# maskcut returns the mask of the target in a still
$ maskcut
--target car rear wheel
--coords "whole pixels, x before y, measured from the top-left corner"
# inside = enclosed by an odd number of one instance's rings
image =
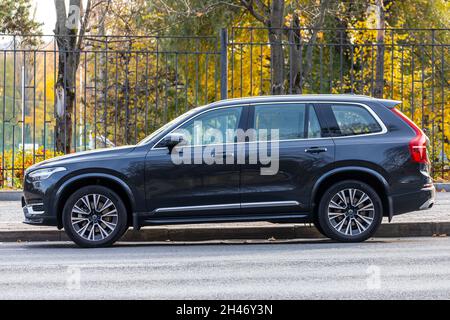
[[[382,204],[380,197],[374,189],[363,182],[351,180],[347,180],[335,184],[328,189],[323,195],[319,206],[318,215],[318,222],[325,236],[341,242],[360,242],[372,237],[380,225],[383,217]]]
[[[110,246],[122,236],[127,228],[127,214],[125,206],[120,197],[114,191],[102,186],[88,186],[80,189],[71,195],[68,199],[64,207],[63,214],[63,226],[69,238],[81,247],[103,247]]]

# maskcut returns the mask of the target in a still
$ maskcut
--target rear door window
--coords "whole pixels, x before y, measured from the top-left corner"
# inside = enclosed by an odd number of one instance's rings
[[[279,103],[281,104],[265,105],[256,105],[255,110],[253,127],[258,133],[258,138],[260,135],[260,131],[263,130],[267,131],[269,141],[274,139],[271,136],[272,130],[278,130],[279,140],[290,140],[312,138],[321,138],[321,127],[314,109],[311,105],[301,103],[285,104]]]
[[[364,107],[359,105],[345,104],[331,104],[330,106],[338,127],[334,130],[335,135],[340,136],[348,136],[366,134],[382,132],[382,128],[378,122],[372,114]]]

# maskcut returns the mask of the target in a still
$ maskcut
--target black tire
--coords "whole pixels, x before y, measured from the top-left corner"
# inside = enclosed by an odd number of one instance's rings
[[[313,219],[312,224],[313,222],[314,227],[323,235],[324,235],[324,232],[319,222],[318,215],[319,214],[315,213]]]
[[[64,229],[70,239],[81,247],[89,248],[104,247],[110,246],[120,238],[126,231],[128,227],[127,220],[127,213],[126,208],[121,198],[113,191],[105,187],[96,185],[90,185],[82,188],[73,193],[67,200],[63,209],[62,218]],[[77,214],[75,211],[72,215],[76,203],[78,208],[81,208],[83,213]],[[110,205],[101,211],[96,211],[95,209],[101,209],[105,203]],[[98,208],[91,210],[97,198]],[[85,236],[91,229],[93,233],[88,233],[88,240]],[[79,222],[72,223],[73,221],[86,220]],[[85,204],[87,199],[89,207]],[[108,198],[112,203],[107,202]],[[84,226],[87,229],[83,232]],[[78,213],[80,209],[76,209]]]
[[[335,184],[326,190],[321,198],[318,210],[317,221],[325,236],[340,242],[362,242],[373,236],[382,222],[383,214],[383,208],[381,198],[372,187],[360,181],[354,180],[346,180]],[[358,201],[365,199],[362,194],[365,194],[369,199],[358,205]],[[344,191],[343,196],[337,194]],[[351,196],[354,200],[352,204],[350,200]],[[339,207],[334,206],[336,203]],[[330,215],[329,210],[332,212]]]

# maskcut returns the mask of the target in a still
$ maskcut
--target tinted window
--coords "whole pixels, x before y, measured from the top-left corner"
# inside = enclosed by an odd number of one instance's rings
[[[206,112],[190,120],[174,131],[175,132],[179,132],[183,134],[188,133],[187,141],[187,145],[205,145],[219,143],[229,143],[234,142],[234,132],[238,129],[240,117],[243,109],[240,106],[235,108],[225,108]]]
[[[321,137],[321,128],[316,114],[313,108],[306,104],[281,104],[277,105],[261,105],[255,106],[254,127],[258,132],[259,137],[261,130],[267,130],[267,135],[269,140],[272,140],[271,131],[272,129],[278,130],[279,136],[279,140],[284,140],[308,138],[316,138]]]
[[[185,113],[177,117],[159,128],[139,142],[138,145],[142,145],[147,143],[160,133],[174,124],[178,122],[182,122],[182,121],[190,116],[194,113],[197,112],[200,107],[199,107],[192,109]]]
[[[308,138],[318,138],[322,137],[322,133],[321,135],[322,130],[316,113],[313,108],[312,105],[309,109],[308,128]]]
[[[331,105],[331,108],[336,120],[340,132],[338,134],[343,136],[364,134],[371,133],[381,132],[382,130],[379,124],[369,111],[365,108],[361,106],[353,105]]]

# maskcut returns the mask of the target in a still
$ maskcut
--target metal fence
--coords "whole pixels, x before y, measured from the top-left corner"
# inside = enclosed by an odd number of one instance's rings
[[[271,94],[274,75],[271,59],[272,44],[266,28],[246,28],[236,27],[209,37],[179,36],[89,36],[85,39],[72,89],[74,96],[70,152],[75,152],[116,145],[134,144],[169,120],[191,108],[224,98]],[[432,143],[430,152],[433,163],[435,177],[446,178],[450,150],[449,59],[450,33],[448,29],[386,29],[382,45],[376,41],[377,29],[330,29],[314,30],[298,28],[283,30],[279,45],[282,52],[282,91],[287,94],[306,93],[349,93],[373,95],[402,100],[402,109],[427,131]],[[58,74],[59,53],[54,36],[6,36],[0,36],[0,125],[1,187],[20,187],[24,169],[34,163],[60,154],[55,142],[56,104],[55,86]],[[381,61],[383,69],[382,77],[377,76]]]
[[[174,117],[196,106],[218,100],[219,64],[218,37],[131,36],[90,36],[85,39],[73,87],[64,89],[73,90],[75,100],[71,117],[72,125],[71,152],[75,152],[118,145],[134,144]],[[55,140],[57,105],[55,86],[58,76],[59,56],[55,36],[3,36],[0,53],[0,158],[2,186],[20,186],[25,168],[34,163],[65,153],[58,150]]]
[[[368,95],[403,101],[400,108],[418,124],[427,133],[431,141],[429,151],[434,178],[449,180],[450,132],[450,29],[325,29],[315,30],[304,28],[289,29],[284,27],[281,37],[275,45],[280,45],[283,56],[283,92],[287,94],[310,93],[347,93]],[[268,29],[251,27],[234,27],[231,31],[228,43],[229,67],[228,83],[230,96],[235,97],[270,94],[274,79],[273,62],[270,55],[271,45],[268,39]],[[383,35],[383,43],[376,42],[381,31]]]

